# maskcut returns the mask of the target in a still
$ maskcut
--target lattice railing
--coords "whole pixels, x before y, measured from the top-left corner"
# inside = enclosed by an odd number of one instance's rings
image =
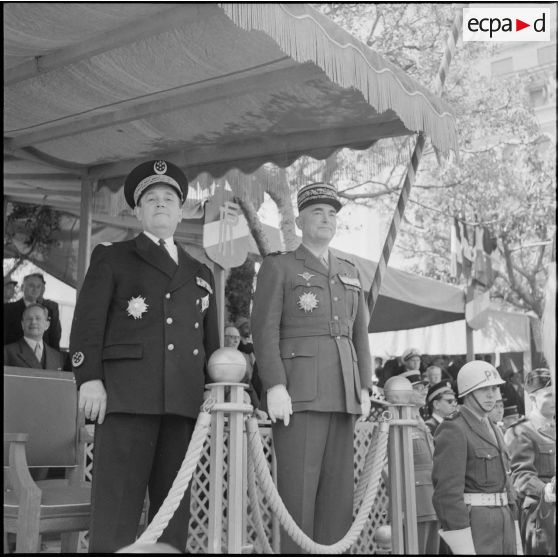
[[[209,436],[202,453],[199,464],[192,479],[191,502],[191,512],[188,541],[186,552],[196,554],[208,552],[208,516],[209,494],[210,440]],[[350,550],[350,554],[375,554],[376,548],[373,537],[377,528],[388,521],[387,515],[389,498],[385,484],[381,479],[376,500],[372,510],[371,516],[366,524],[360,537]],[[354,446],[355,486],[361,472],[376,423],[362,423],[358,422],[355,431]],[[273,549],[278,549],[278,527],[274,520],[266,498],[260,491],[260,509],[267,536]],[[254,554],[262,554],[263,550],[257,538],[252,516],[250,504],[247,498],[246,544],[253,545]],[[222,547],[226,549],[226,534],[227,524],[226,519],[227,481],[225,472],[227,467],[227,435],[225,438],[223,482],[223,504],[224,510]],[[272,468],[273,458],[271,427],[261,425],[260,430],[265,453]],[[86,480],[91,480],[93,451],[92,444],[86,446]],[[82,533],[82,546],[86,544],[86,536]]]

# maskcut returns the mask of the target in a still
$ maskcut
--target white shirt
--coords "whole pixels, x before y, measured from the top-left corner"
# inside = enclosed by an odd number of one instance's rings
[[[42,355],[44,350],[43,341],[41,340],[37,341],[33,339],[24,336],[25,341],[29,346],[34,354],[35,354],[36,347],[37,343],[39,344],[41,352],[41,357]]]
[[[165,244],[165,248],[166,248],[169,254],[176,264],[178,264],[178,251],[173,239],[173,237],[168,237],[170,238],[164,239]],[[159,238],[147,231],[143,231],[145,235],[149,238],[158,246],[160,246],[159,242]]]

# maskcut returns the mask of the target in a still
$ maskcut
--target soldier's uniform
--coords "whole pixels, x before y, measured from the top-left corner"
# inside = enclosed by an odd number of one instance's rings
[[[207,359],[219,345],[218,325],[213,276],[209,268],[190,256],[178,244],[178,266],[164,250],[143,233],[132,240],[97,246],[93,251],[90,265],[77,301],[70,341],[73,368],[78,387],[90,380],[102,380],[107,394],[107,414],[103,423],[96,425],[92,496],[92,518],[89,549],[94,552],[112,552],[133,542],[148,485],[151,519],[164,500],[184,457],[202,401]],[[187,493],[160,540],[185,551],[189,511],[189,495]]]
[[[504,441],[499,429],[492,424],[495,440],[486,432],[478,418],[467,408],[463,406],[458,410],[446,417],[437,429],[434,438],[434,461],[432,475],[434,490],[432,501],[443,529],[449,531],[454,531],[471,528],[473,541],[477,554],[496,555],[516,555],[516,550],[513,502],[514,496],[509,480],[509,460]],[[474,500],[473,505],[466,503],[466,496]],[[487,505],[478,505],[483,498],[484,493]]]
[[[556,429],[554,421],[545,424],[531,413],[530,418],[524,418],[514,424],[506,431],[505,438],[510,453],[513,482],[521,501],[521,530],[524,542],[526,555],[556,555],[555,516],[556,503],[545,501],[543,493],[546,485],[556,476]]]
[[[277,457],[278,489],[289,511],[299,526],[313,539],[324,544],[331,544],[345,535],[352,522],[353,490],[353,440],[354,418],[361,413],[360,400],[361,388],[372,388],[372,367],[368,338],[368,314],[361,282],[356,267],[348,260],[329,253],[329,270],[302,244],[295,252],[266,256],[259,271],[252,315],[252,329],[258,370],[264,393],[277,384],[285,384],[292,401],[293,413],[289,427],[280,422],[273,424],[274,445]],[[300,548],[283,532],[281,552],[288,554],[300,552]]]

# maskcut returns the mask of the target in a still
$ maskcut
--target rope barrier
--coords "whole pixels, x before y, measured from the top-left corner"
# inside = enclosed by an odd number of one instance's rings
[[[133,544],[126,548],[126,552],[132,552],[134,547],[146,544],[154,544],[167,526],[179,505],[189,485],[191,479],[200,459],[203,447],[208,434],[211,423],[211,410],[214,402],[209,399],[204,402],[196,423],[195,428],[185,456],[181,466],[167,496],[148,527]]]
[[[278,517],[285,530],[298,545],[308,552],[316,554],[340,554],[348,550],[356,541],[362,530],[367,519],[376,496],[378,486],[386,455],[389,432],[389,420],[384,416],[384,420],[380,424],[378,431],[378,451],[374,452],[372,461],[370,478],[358,513],[346,535],[336,543],[329,545],[320,544],[315,542],[300,529],[287,510],[278,493],[268,468],[267,460],[264,454],[257,422],[254,418],[248,420],[247,426],[249,453],[252,459],[256,473],[272,510]]]
[[[359,509],[368,484],[368,479],[372,471],[373,457],[374,452],[371,450],[376,446],[378,437],[379,428],[377,426],[373,431],[372,436],[361,473],[356,487],[354,493],[354,499],[353,510]]]
[[[264,554],[274,554],[274,552],[270,545],[266,535],[261,514],[259,499],[256,487],[254,465],[251,459],[249,459],[247,464],[248,488],[249,497],[252,507],[254,525],[258,539],[262,546]]]

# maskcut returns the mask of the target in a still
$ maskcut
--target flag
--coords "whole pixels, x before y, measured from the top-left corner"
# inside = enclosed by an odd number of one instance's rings
[[[457,279],[461,276],[462,270],[461,240],[457,218],[454,217],[450,233],[450,272],[451,276]]]
[[[474,258],[474,249],[470,246],[468,238],[467,229],[466,224],[459,222],[463,262],[462,263],[462,270],[463,274],[466,279],[470,279]]]
[[[491,256],[486,250],[487,247],[491,252],[493,250],[493,246],[490,242],[486,242],[485,239],[487,232],[486,227],[475,227],[475,242],[474,247],[475,257],[472,277],[478,282],[488,288],[492,286],[493,278]]]
[[[473,329],[481,329],[487,325],[490,303],[489,291],[477,282],[473,280],[472,284],[467,289],[466,295],[465,318],[468,325]]]

